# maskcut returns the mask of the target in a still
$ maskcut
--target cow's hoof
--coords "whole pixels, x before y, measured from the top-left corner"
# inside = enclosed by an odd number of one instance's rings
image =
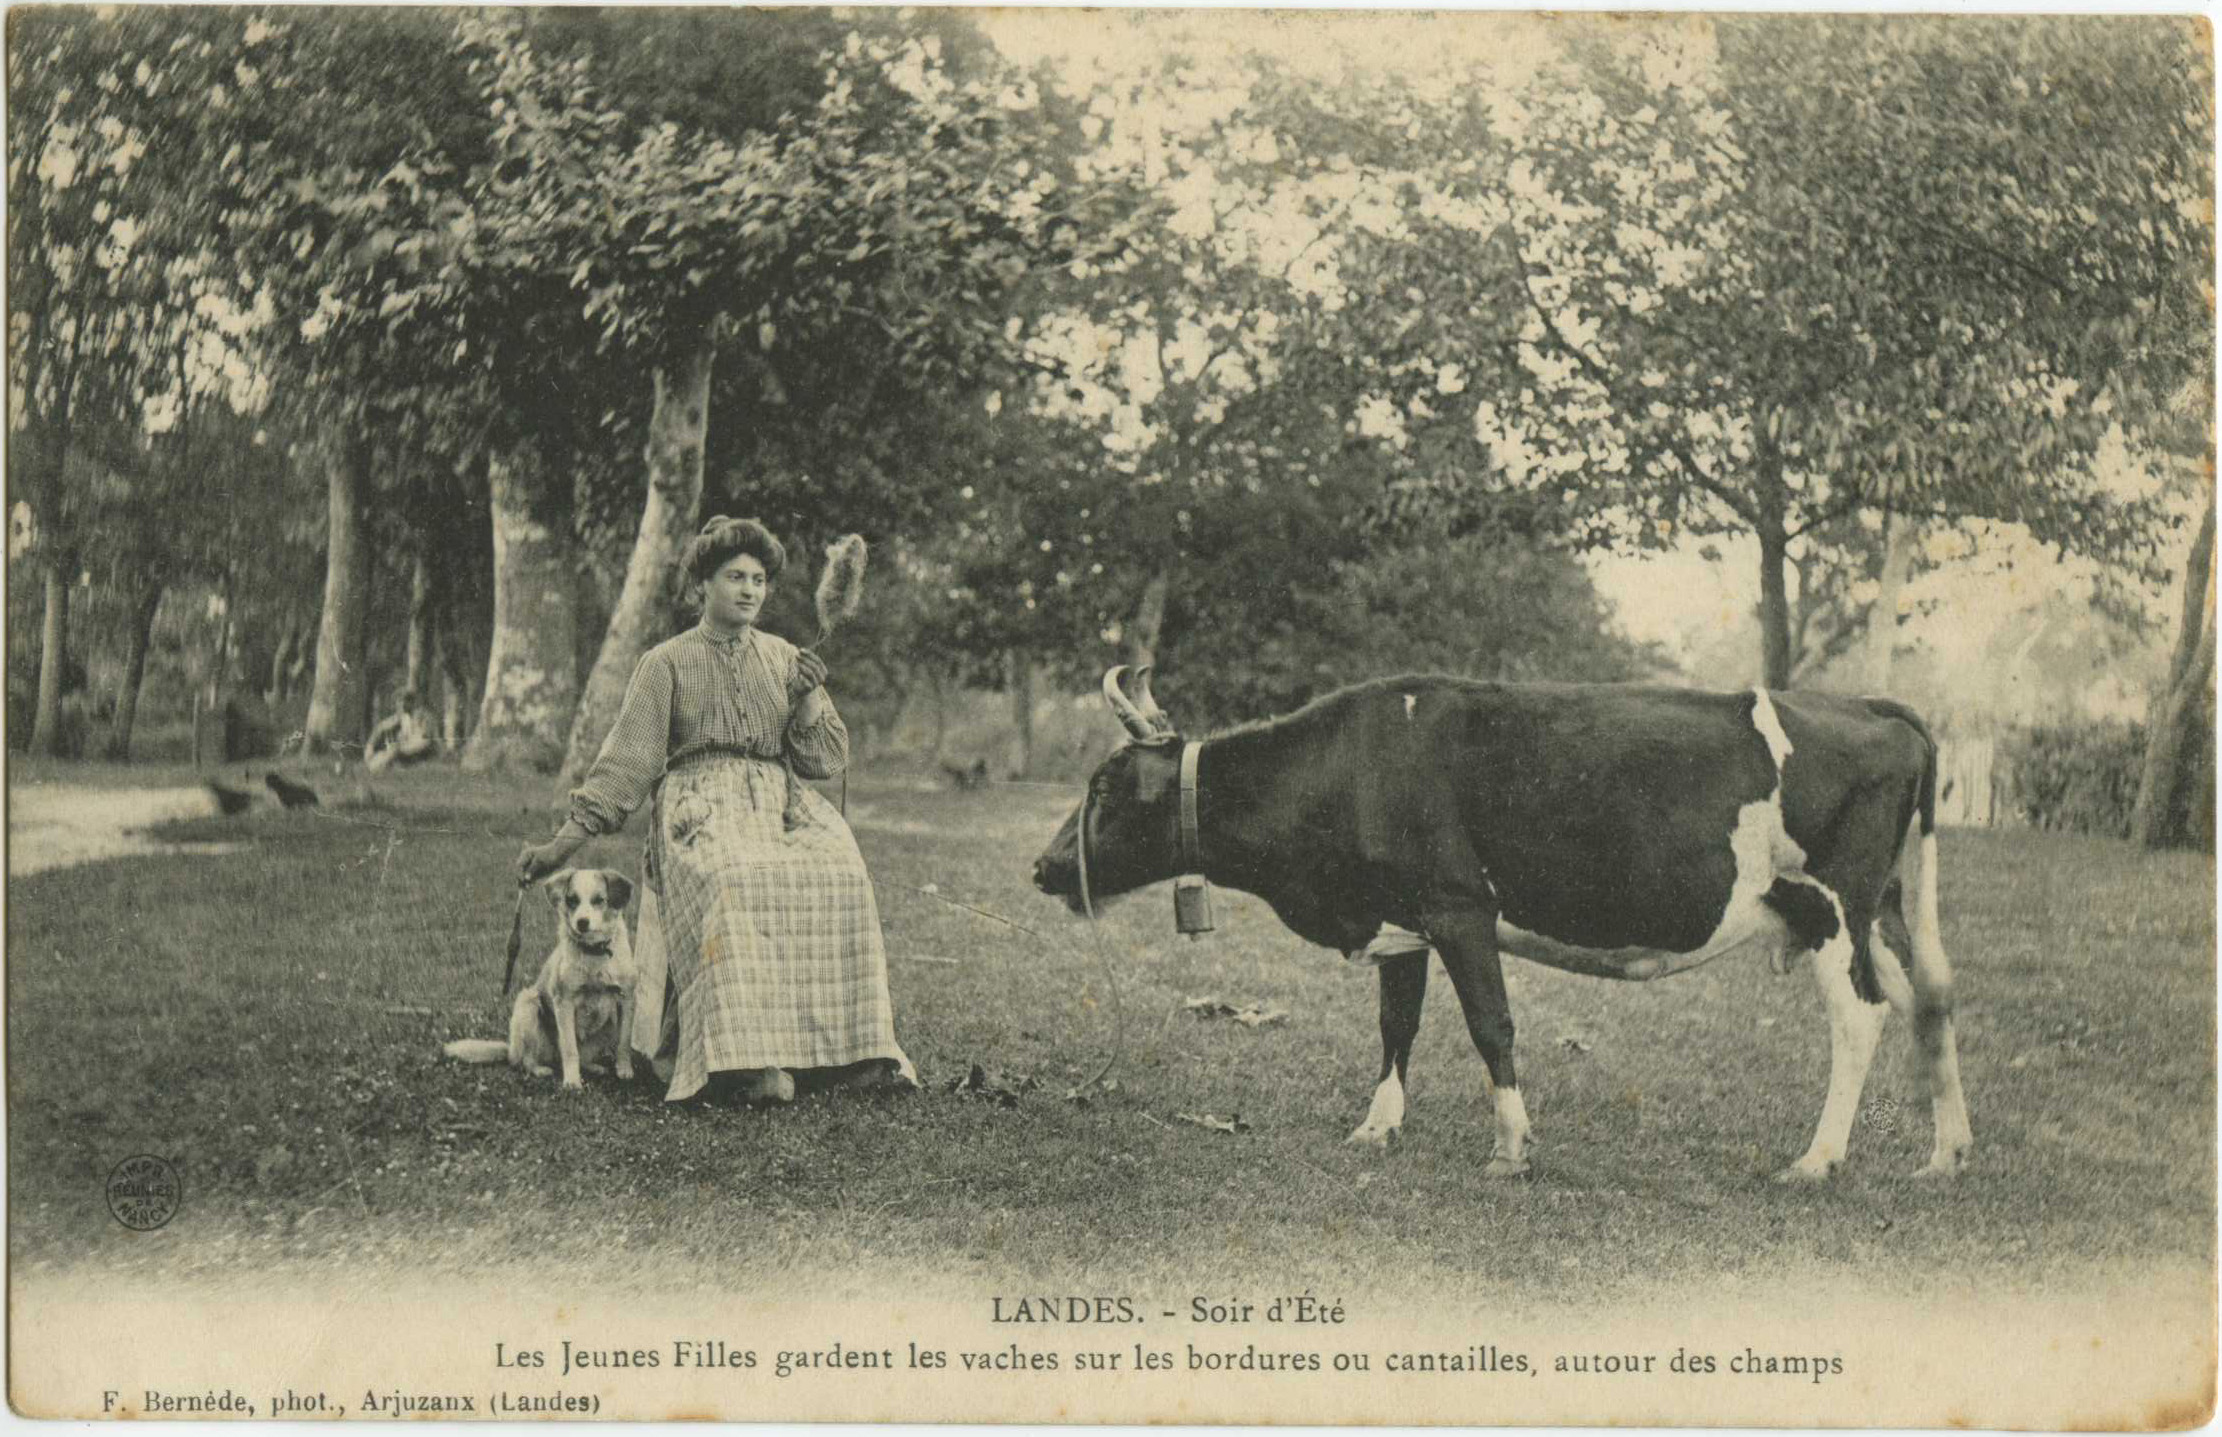
[[[1532,1166],[1525,1158],[1515,1159],[1499,1156],[1491,1158],[1485,1166],[1483,1176],[1488,1179],[1506,1179],[1529,1176]]]
[[[1838,1164],[1834,1161],[1806,1157],[1776,1173],[1773,1178],[1775,1182],[1787,1185],[1806,1185],[1817,1184],[1827,1181],[1834,1173]]]
[[[1351,1133],[1347,1140],[1348,1144],[1386,1150],[1401,1134],[1401,1126],[1376,1127],[1369,1124],[1362,1125]]]

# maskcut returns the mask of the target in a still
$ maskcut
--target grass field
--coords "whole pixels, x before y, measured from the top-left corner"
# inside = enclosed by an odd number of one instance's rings
[[[7,901],[10,1245],[17,1272],[213,1275],[250,1269],[483,1271],[551,1257],[684,1289],[783,1278],[838,1284],[902,1272],[1075,1291],[1172,1279],[1196,1291],[1269,1269],[1299,1289],[1367,1276],[1456,1277],[1470,1289],[1607,1295],[1627,1285],[1846,1269],[1975,1284],[2148,1263],[2212,1267],[2215,1205],[2214,862],[2038,833],[1947,832],[1942,848],[1944,932],[1960,976],[1960,1046],[1978,1142],[1972,1171],[1955,1184],[1912,1182],[1930,1138],[1903,1024],[1890,1026],[1845,1173],[1824,1189],[1780,1188],[1767,1177],[1804,1149],[1827,1080],[1826,1028],[1809,978],[1728,964],[1652,985],[1613,985],[1509,963],[1525,1085],[1539,1143],[1531,1181],[1483,1183],[1491,1130],[1482,1070],[1439,969],[1413,1064],[1413,1111],[1400,1146],[1385,1154],[1348,1148],[1378,1063],[1372,975],[1292,939],[1253,899],[1221,892],[1218,932],[1195,945],[1175,937],[1162,890],[1117,906],[1094,936],[1028,887],[1026,869],[1073,794],[1018,786],[964,795],[867,780],[851,788],[851,814],[881,890],[899,1030],[928,1087],[916,1097],[827,1094],[775,1112],[679,1105],[604,1081],[584,1095],[439,1057],[443,1039],[501,1033],[498,987],[517,845],[548,831],[546,790],[421,771],[382,784],[391,808],[210,819],[176,836],[249,840],[240,854],[108,861],[11,881]],[[175,1157],[187,1183],[183,1212],[158,1234],[126,1232],[105,1211],[102,1180],[117,1160],[142,1150]],[[1208,995],[1287,1008],[1286,1022],[1257,1029],[1189,1016],[1182,1000]],[[1009,1105],[946,1090],[973,1066],[1040,1082]],[[117,771],[52,765],[11,771],[11,782],[117,782]],[[590,848],[580,859],[637,872],[636,838]],[[1079,1105],[1064,1094],[1110,1060],[1116,1088]],[[534,900],[521,967],[546,949],[551,919]],[[1240,1115],[1250,1131],[1225,1136],[1179,1120],[1178,1114]],[[939,900],[971,902],[1032,927],[1025,934]]]

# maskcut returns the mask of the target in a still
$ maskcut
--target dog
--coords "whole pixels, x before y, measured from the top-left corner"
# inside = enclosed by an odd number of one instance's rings
[[[562,1089],[580,1090],[583,1066],[609,1064],[620,1080],[631,1080],[633,1068],[629,1037],[634,1009],[636,969],[623,912],[632,899],[632,882],[616,871],[567,868],[542,881],[558,916],[559,936],[536,980],[514,997],[507,1044],[474,1038],[444,1044],[447,1056],[468,1063],[506,1062],[536,1076],[550,1076],[560,1064]]]

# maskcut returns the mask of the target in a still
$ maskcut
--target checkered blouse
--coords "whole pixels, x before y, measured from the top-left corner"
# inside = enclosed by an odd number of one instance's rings
[[[666,771],[700,755],[720,752],[774,762],[785,758],[802,777],[819,780],[840,774],[848,762],[848,736],[841,718],[821,689],[817,720],[805,726],[790,721],[794,709],[787,696],[798,650],[790,642],[752,627],[734,639],[721,639],[699,625],[651,649],[637,665],[619,715],[584,783],[570,794],[570,817],[591,834],[619,832],[629,814],[646,801]]]

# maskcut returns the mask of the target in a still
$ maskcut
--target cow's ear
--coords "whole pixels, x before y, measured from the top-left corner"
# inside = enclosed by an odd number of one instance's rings
[[[623,875],[614,871],[605,870],[602,875],[607,887],[609,905],[614,909],[623,910],[629,906],[633,895],[633,886],[631,881]]]

